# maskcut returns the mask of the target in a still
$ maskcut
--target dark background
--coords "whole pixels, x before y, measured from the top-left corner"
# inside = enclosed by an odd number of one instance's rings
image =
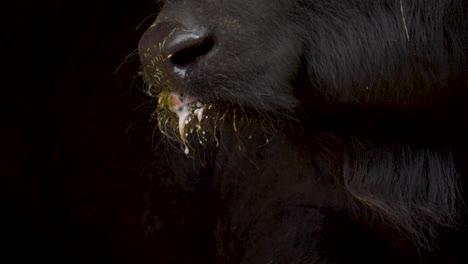
[[[142,228],[143,198],[148,189],[147,178],[144,168],[151,156],[151,128],[148,122],[150,107],[148,100],[140,90],[141,80],[137,75],[139,64],[137,55],[120,65],[137,47],[139,38],[154,19],[159,6],[156,1],[142,0],[126,0],[116,1],[104,0],[64,1],[54,0],[40,1],[24,0],[2,3],[0,10],[1,27],[0,38],[2,77],[0,100],[0,232],[0,263],[19,263],[45,261],[52,263],[137,263],[150,262]]]
[[[41,1],[23,0],[0,3],[0,62],[2,66],[0,100],[0,263],[20,263],[46,261],[52,263],[157,263],[158,255],[153,243],[145,236],[143,222],[145,210],[145,196],[150,191],[149,177],[159,167],[154,165],[152,150],[157,138],[152,138],[152,126],[148,121],[152,108],[151,101],[139,89],[143,82],[137,75],[139,68],[138,55],[129,56],[137,47],[139,38],[154,19],[159,7],[158,1],[144,0],[83,0],[79,1],[51,0]],[[464,252],[464,244],[455,243],[459,250]]]

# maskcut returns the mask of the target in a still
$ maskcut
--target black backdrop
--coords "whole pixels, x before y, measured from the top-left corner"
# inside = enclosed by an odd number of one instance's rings
[[[157,2],[146,0],[97,0],[66,1],[52,0],[40,1],[24,0],[1,4],[1,19],[2,81],[0,99],[0,242],[0,263],[12,263],[45,260],[51,263],[135,263],[152,262],[147,253],[142,226],[143,197],[147,189],[147,180],[141,168],[150,157],[151,150],[150,129],[147,124],[149,104],[140,105],[148,100],[139,89],[142,81],[137,77],[138,57],[134,56],[121,65],[127,55],[136,49],[139,38],[154,17],[144,20],[159,10]]]
[[[52,263],[157,263],[158,253],[145,237],[142,218],[144,213],[144,197],[149,188],[146,166],[150,163],[152,146],[151,127],[148,123],[151,106],[139,88],[141,81],[137,76],[139,64],[137,56],[126,57],[136,49],[139,38],[152,21],[158,9],[158,1],[144,0],[89,0],[73,1],[47,0],[43,1],[23,0],[0,4],[0,62],[2,66],[0,100],[0,263],[20,263],[44,261]],[[465,246],[454,241],[456,249],[463,251]]]

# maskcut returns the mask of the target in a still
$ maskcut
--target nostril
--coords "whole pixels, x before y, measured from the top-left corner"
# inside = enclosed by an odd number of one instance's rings
[[[178,66],[184,66],[191,63],[195,61],[199,58],[208,53],[212,50],[215,44],[214,38],[207,34],[207,30],[203,28],[196,28],[189,31],[181,31],[173,32],[171,36],[167,40],[164,45],[164,48],[168,59],[174,64]]]
[[[213,38],[207,37],[200,42],[192,46],[183,49],[173,54],[170,58],[172,63],[178,66],[184,66],[191,63],[195,61],[200,57],[210,52],[213,48],[215,44]]]

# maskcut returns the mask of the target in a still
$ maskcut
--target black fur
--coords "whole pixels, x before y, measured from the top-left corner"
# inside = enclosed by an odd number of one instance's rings
[[[168,196],[155,195],[156,205],[151,210],[157,221],[156,240],[177,252],[161,261],[169,263],[347,263],[371,261],[391,263],[397,261],[436,260],[430,255],[442,249],[440,232],[463,222],[463,182],[465,178],[466,147],[467,79],[468,8],[465,0],[348,0],[182,0],[166,1],[154,25],[141,38],[139,50],[149,94],[162,96],[155,117],[162,132],[172,139],[156,148],[157,159],[167,158],[167,168],[158,174],[156,191]],[[197,27],[203,27],[214,47],[192,60],[180,64],[165,50],[172,34],[191,30]],[[202,121],[190,121],[187,125],[187,136],[179,135],[177,119],[163,99],[172,92],[193,96],[206,106]],[[174,67],[183,67],[184,75],[174,73]]]

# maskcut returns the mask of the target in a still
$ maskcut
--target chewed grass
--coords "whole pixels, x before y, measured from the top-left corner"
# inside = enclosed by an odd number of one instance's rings
[[[214,102],[205,103],[203,102],[195,102],[175,111],[168,92],[161,92],[159,95],[157,108],[153,115],[153,119],[157,121],[158,128],[161,132],[173,145],[178,147],[187,155],[215,149],[223,146],[226,141],[231,139],[235,140],[236,147],[239,151],[250,142],[264,142],[260,146],[268,143],[273,134],[274,126],[272,120],[267,118],[260,118],[258,113],[248,111],[230,103]],[[224,136],[226,135],[231,135],[227,140]]]

